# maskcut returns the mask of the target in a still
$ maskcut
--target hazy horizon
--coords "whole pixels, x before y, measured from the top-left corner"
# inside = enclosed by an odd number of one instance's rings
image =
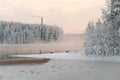
[[[75,34],[82,33],[86,30],[85,29],[87,26],[88,21],[95,21],[101,17],[101,10],[104,6],[105,4],[105,0],[89,0],[91,1],[85,0],[28,0],[30,1],[24,0],[0,0],[0,20],[13,21],[29,23],[40,23],[40,18],[38,17],[33,16],[29,16],[32,15],[40,16],[44,17],[44,23],[46,24],[53,25],[57,25],[63,29],[65,34]],[[31,14],[29,15],[26,14]]]

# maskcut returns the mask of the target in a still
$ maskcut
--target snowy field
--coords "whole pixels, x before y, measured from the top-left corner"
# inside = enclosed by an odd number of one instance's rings
[[[120,57],[114,56],[115,57],[110,56],[106,57],[90,56],[89,57],[84,54],[84,52],[73,52],[65,53],[65,52],[63,53],[45,54],[38,54],[20,55],[12,55],[12,57],[20,57],[43,58],[47,58],[51,59],[51,60],[45,63],[38,63],[24,64],[10,65],[0,66],[0,79],[3,80],[119,80],[120,78],[119,73],[120,75],[119,65],[120,67]]]
[[[39,64],[30,64],[16,65],[0,66],[0,80],[120,80],[120,75],[119,77],[120,71],[120,63],[110,62],[104,62],[88,61],[75,60],[67,59],[53,59],[48,62],[49,63]]]

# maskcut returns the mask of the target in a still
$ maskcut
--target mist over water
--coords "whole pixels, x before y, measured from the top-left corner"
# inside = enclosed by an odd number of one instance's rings
[[[40,49],[43,53],[56,52],[64,52],[68,50],[73,51],[80,51],[84,50],[83,45],[83,36],[82,36],[79,34],[74,35],[70,34],[72,35],[68,34],[70,35],[64,35],[61,40],[55,42],[45,43],[38,42],[29,44],[0,44],[0,53],[1,55],[5,54],[3,55],[8,54],[31,54],[35,53],[33,54],[39,53]]]

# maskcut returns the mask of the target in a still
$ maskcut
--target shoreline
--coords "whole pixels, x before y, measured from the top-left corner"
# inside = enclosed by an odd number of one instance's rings
[[[51,59],[43,58],[38,58],[40,59],[34,58],[20,58],[18,59],[12,59],[0,60],[0,65],[8,65],[21,64],[25,64],[38,63],[45,63],[49,61]]]

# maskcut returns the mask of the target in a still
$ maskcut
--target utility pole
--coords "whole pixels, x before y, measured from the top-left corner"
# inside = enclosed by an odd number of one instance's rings
[[[41,26],[43,26],[43,17],[41,17]]]

